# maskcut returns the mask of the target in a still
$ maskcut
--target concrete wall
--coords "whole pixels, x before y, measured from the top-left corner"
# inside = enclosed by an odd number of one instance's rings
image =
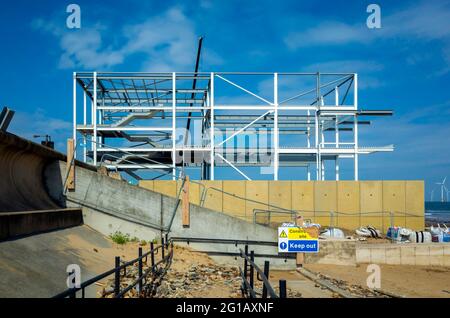
[[[5,212],[23,211],[53,209],[58,208],[58,205],[48,196],[44,185],[43,174],[43,170],[47,163],[53,160],[52,152],[43,147],[11,134],[0,131],[0,213]]]
[[[251,181],[200,181],[201,185],[191,182],[190,201],[196,204],[201,203],[202,193],[205,193],[203,206],[252,222],[254,209],[271,210],[277,209],[270,205],[289,210],[300,211],[306,218],[326,226],[332,225],[351,230],[364,225],[372,225],[386,231],[390,224],[390,215],[384,212],[394,212],[394,225],[421,231],[424,227],[424,181],[418,181]],[[171,181],[146,181],[140,181],[139,186],[170,196],[175,196],[179,189],[181,182]],[[270,223],[278,223],[292,220],[290,214],[272,213]],[[262,223],[269,222],[267,214],[258,214],[257,220]],[[331,211],[336,212],[334,218],[329,217]],[[405,216],[406,212],[412,216]]]
[[[54,162],[48,166],[45,172],[45,178],[50,196],[60,204],[70,207],[82,207],[84,223],[105,235],[109,235],[116,231],[127,233],[140,239],[151,240],[160,236],[162,230],[168,227],[176,205],[176,199],[162,194],[129,184],[124,181],[112,178],[77,166],[75,173],[75,191],[67,193],[67,197],[62,196],[62,189],[60,183],[61,175],[65,175],[65,162]],[[190,212],[190,228],[183,228],[181,220],[181,205],[179,206],[173,219],[170,236],[233,239],[268,241],[277,242],[277,234],[275,230],[261,225],[249,223],[241,219],[197,205],[191,203]],[[215,252],[238,252],[237,246],[232,245],[204,244],[205,250]],[[285,263],[283,259],[272,259],[270,264],[277,268],[292,268],[296,265],[292,259]],[[277,254],[277,246],[254,246],[255,253],[264,254]],[[177,192],[175,187],[170,189],[171,183],[163,181],[162,186],[173,195]],[[211,203],[210,207],[214,207]]]
[[[450,267],[450,245],[444,243],[440,244],[436,243],[429,243],[427,244],[374,244],[370,245],[366,244],[358,244],[356,248],[356,259],[357,263],[371,263],[380,264],[403,265],[442,266]]]
[[[0,241],[3,240],[15,238],[21,236],[35,234],[41,232],[45,232],[53,230],[83,225],[82,213],[80,209],[60,209],[58,210],[50,210],[26,212],[16,212],[0,213]]]

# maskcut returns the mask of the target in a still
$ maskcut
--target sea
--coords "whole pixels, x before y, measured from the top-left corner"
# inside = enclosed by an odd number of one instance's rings
[[[425,204],[425,221],[426,223],[432,225],[430,224],[443,223],[449,225],[450,223],[450,202],[434,202],[426,201]]]

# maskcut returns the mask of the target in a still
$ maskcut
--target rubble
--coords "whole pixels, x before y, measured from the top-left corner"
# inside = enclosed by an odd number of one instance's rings
[[[157,288],[155,297],[160,298],[187,298],[203,296],[208,298],[208,289],[215,288],[221,288],[225,291],[228,291],[228,297],[236,298],[241,296],[240,292],[241,280],[238,267],[207,264],[192,264],[188,271],[181,271],[170,268],[165,278]]]
[[[339,288],[348,292],[357,297],[368,298],[389,298],[391,297],[382,292],[376,290],[363,287],[359,285],[353,285],[343,280],[335,279],[331,277],[321,273],[317,273],[316,275],[319,279],[323,279],[328,281],[335,286]]]

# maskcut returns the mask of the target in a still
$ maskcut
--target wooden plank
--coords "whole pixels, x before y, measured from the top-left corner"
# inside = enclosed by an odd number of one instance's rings
[[[304,253],[297,253],[296,256],[296,263],[297,267],[302,267],[304,262]],[[302,216],[298,216],[296,219],[296,225],[300,227],[303,227],[303,218]]]
[[[67,160],[66,169],[68,169],[68,174],[66,186],[68,191],[74,191],[75,189],[75,172],[74,151],[74,140],[70,137],[67,141]]]
[[[183,189],[182,198],[182,223],[183,227],[190,227],[190,206],[189,187],[190,183],[189,176],[186,176],[186,180],[185,180]]]

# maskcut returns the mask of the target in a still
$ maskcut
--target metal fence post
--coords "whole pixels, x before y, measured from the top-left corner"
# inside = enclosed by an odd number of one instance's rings
[[[154,249],[154,243],[152,242],[150,243],[151,259],[151,270],[153,274],[154,271],[155,260]]]
[[[141,277],[143,273],[143,269],[142,252],[142,247],[139,247],[138,252],[139,259],[138,264],[138,273],[139,277],[138,290],[139,293],[142,293],[142,279]]]
[[[247,262],[247,258],[245,257],[244,258],[244,276],[246,281],[247,277],[247,266],[248,266]],[[248,256],[248,246],[246,243],[245,248],[245,256],[247,256]]]
[[[269,261],[265,261],[264,264],[264,274],[266,277],[269,282],[269,268],[270,264]],[[267,288],[263,281],[262,299],[263,298],[267,298]]]
[[[250,264],[250,286],[253,290],[254,286],[254,269],[253,264]],[[250,258],[253,263],[254,263],[254,253],[253,249],[250,253]]]
[[[120,292],[120,258],[121,257],[117,256],[115,258],[115,279],[114,292],[114,296],[117,297]]]
[[[286,298],[286,280],[279,280],[279,297],[282,298]]]
[[[165,255],[165,241],[164,236],[162,239],[161,237],[162,255],[162,260],[164,259]]]

